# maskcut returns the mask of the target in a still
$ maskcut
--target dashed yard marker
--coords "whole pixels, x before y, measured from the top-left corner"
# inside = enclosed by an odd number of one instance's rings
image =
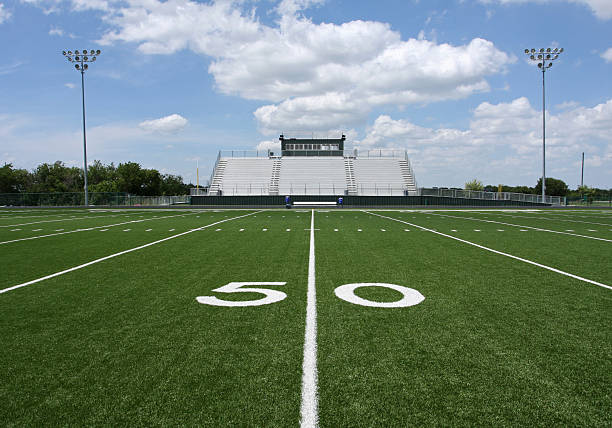
[[[127,228],[129,229],[125,229],[122,231],[127,232],[128,232],[132,229]]]
[[[169,229],[170,232],[175,231],[174,227],[173,229]]]
[[[152,230],[153,229],[147,229],[144,231],[148,232]]]

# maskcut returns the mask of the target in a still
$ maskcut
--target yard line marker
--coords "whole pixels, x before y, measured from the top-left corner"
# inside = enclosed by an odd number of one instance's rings
[[[101,229],[100,232],[104,232],[109,230],[108,229]]]
[[[268,230],[267,228],[263,228],[262,231],[264,231],[264,232]]]
[[[334,229],[335,232],[338,232],[338,229]]]
[[[301,419],[300,423],[302,428],[318,426],[317,356],[317,346],[316,337],[317,333],[316,308],[315,267],[315,239],[314,216],[314,208],[311,215],[310,242],[307,297],[306,320],[303,364],[301,404]]]
[[[286,229],[287,232],[291,231],[291,229]]]
[[[22,230],[18,228],[17,229],[13,229],[10,231],[20,231]]]
[[[40,282],[49,279],[74,271],[78,270],[91,265],[116,257],[155,245],[196,231],[202,230],[215,225],[225,222],[253,215],[253,213],[243,215],[218,221],[207,225],[158,240],[136,247],[116,253],[64,270],[33,280],[20,284],[3,289],[0,289],[0,294],[16,289]]]
[[[362,232],[362,229],[359,229],[356,231],[361,232]]]
[[[455,229],[451,229],[451,232],[457,232],[457,230]]]
[[[545,269],[585,282],[612,290],[612,286],[601,283],[548,266],[526,259],[506,253],[456,237],[432,230],[419,225],[413,224],[397,219],[366,211],[363,211],[371,215],[372,215],[398,222],[411,225],[411,226],[443,236],[487,251],[504,256]]]
[[[505,232],[504,231],[503,229],[497,229],[497,231],[501,232]]]
[[[593,232],[597,232],[597,230],[587,229],[588,231]]]
[[[478,229],[474,229],[475,232],[479,232],[482,231]]]
[[[407,229],[404,229],[404,231],[408,232],[411,230]]]
[[[497,221],[480,219],[471,217],[461,217],[449,215],[439,214],[433,214],[433,215],[450,218],[455,218],[465,220],[479,221],[483,222],[499,224],[509,226],[522,228],[540,231],[579,237],[596,240],[608,242],[612,242],[612,240],[596,237],[591,236],[565,232],[546,229],[541,228],[502,222]]]
[[[569,229],[565,231],[569,232],[574,232],[574,230],[573,230],[572,230]]]
[[[384,229],[380,229],[382,232],[386,232],[386,230]]]
[[[153,230],[151,229],[146,229],[145,231],[147,232]]]
[[[64,231],[64,229],[63,229],[58,229],[54,231],[59,232]]]
[[[31,231],[38,232],[36,231],[41,231],[44,229],[34,229]]]
[[[241,232],[245,230],[246,229],[242,228],[238,231]]]
[[[170,232],[175,231],[174,227],[173,229],[169,229]]]
[[[221,231],[223,230],[219,228],[217,229],[215,230],[217,231]]]
[[[131,229],[127,228],[129,229],[125,229],[122,231],[126,232],[131,231]]]

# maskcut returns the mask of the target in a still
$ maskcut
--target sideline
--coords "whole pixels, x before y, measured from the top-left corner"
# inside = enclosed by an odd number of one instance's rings
[[[317,379],[317,344],[316,337],[317,333],[316,314],[315,262],[315,249],[314,236],[315,238],[314,217],[315,212],[313,208],[311,212],[310,245],[308,275],[307,305],[306,312],[306,321],[302,380],[301,415],[301,427],[318,427],[318,402]]]
[[[489,248],[454,236],[449,235],[430,229],[418,225],[394,218],[373,213],[366,211],[362,211],[368,214],[398,222],[405,224],[449,238],[472,246],[517,260],[563,275],[585,282],[612,290],[612,286],[601,283],[551,267],[526,259]]]
[[[126,250],[97,259],[71,268],[33,280],[20,284],[3,289],[0,290],[0,294],[36,283],[68,273],[115,257],[129,253],[179,237],[189,234],[196,231],[202,230],[215,225],[229,221],[249,216],[262,211],[257,211],[244,215],[222,220],[194,229],[155,241],[130,249]]]

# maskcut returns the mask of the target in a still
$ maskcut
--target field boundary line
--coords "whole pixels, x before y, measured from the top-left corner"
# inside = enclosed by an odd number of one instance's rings
[[[398,219],[377,214],[366,211],[363,211],[369,214],[394,221],[410,225],[417,228],[467,244],[490,252],[501,255],[526,263],[563,275],[585,282],[612,290],[612,286],[608,285],[576,275],[545,265],[507,253],[506,253],[469,241],[450,235],[445,234],[434,230]]]
[[[608,242],[612,242],[612,240],[608,239],[578,234],[568,232],[551,230],[535,227],[502,222],[491,220],[480,219],[471,217],[462,217],[442,214],[430,213],[432,215],[450,218],[477,221],[491,223],[499,224],[514,227],[518,227],[536,230],[546,232],[560,234],[602,241]]]
[[[311,212],[310,243],[309,256],[306,322],[305,333],[302,382],[301,407],[301,427],[318,427],[318,401],[317,378],[317,343],[316,304],[315,269],[315,240],[314,217],[315,212],[313,208]]]
[[[79,232],[88,231],[104,228],[117,226],[134,223],[138,223],[147,221],[158,220],[169,218],[180,217],[197,214],[198,213],[191,213],[187,214],[179,214],[170,216],[156,217],[145,219],[136,220],[132,220],[121,223],[100,226],[96,226],[68,231],[36,236],[32,237],[13,239],[15,240],[4,241],[0,242],[0,245],[23,241],[38,239],[42,238],[68,234]]]
[[[119,252],[67,269],[33,280],[20,284],[3,289],[0,289],[0,294],[36,283],[62,275],[113,258],[161,243],[185,235],[225,222],[249,216],[262,211],[257,211],[248,214],[222,220],[194,229],[189,230],[175,235],[158,240],[130,249]]]

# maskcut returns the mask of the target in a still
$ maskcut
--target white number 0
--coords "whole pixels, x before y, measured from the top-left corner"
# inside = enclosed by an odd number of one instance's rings
[[[370,307],[391,308],[406,307],[415,305],[421,303],[425,298],[421,293],[416,290],[406,287],[394,284],[382,283],[356,283],[352,284],[347,284],[340,286],[335,289],[335,293],[337,297],[350,303]],[[365,299],[358,296],[353,292],[357,289],[362,287],[381,287],[395,290],[403,294],[403,298],[397,301],[391,302],[377,302]]]
[[[258,306],[279,302],[283,300],[287,297],[286,293],[274,290],[259,288],[246,288],[242,286],[257,285],[285,285],[287,282],[232,282],[211,291],[222,293],[246,293],[251,292],[264,294],[266,296],[256,300],[234,301],[221,300],[213,296],[200,296],[196,298],[199,303],[216,306],[235,307]]]

